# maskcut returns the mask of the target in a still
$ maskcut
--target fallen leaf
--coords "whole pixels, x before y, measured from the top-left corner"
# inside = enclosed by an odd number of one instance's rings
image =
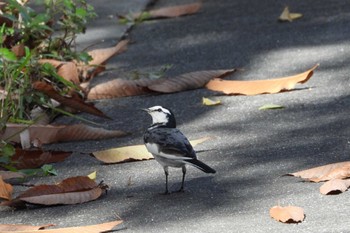
[[[153,156],[147,150],[144,144],[140,145],[136,145],[116,148],[101,151],[95,152],[92,153],[94,157],[95,157],[99,160],[105,163],[119,163],[132,161],[136,161],[153,159]],[[209,137],[204,137],[199,139],[190,141],[190,142],[193,147],[211,138]]]
[[[270,209],[270,216],[277,221],[279,221],[285,223],[298,223],[303,221],[305,217],[304,211],[302,208],[295,206],[289,206],[283,207],[279,206],[275,206]]]
[[[131,80],[117,79],[108,82],[102,83],[91,88],[90,92],[88,94],[87,98],[92,100],[95,99],[112,98],[139,95],[145,94],[153,92],[166,93],[170,93],[177,92],[199,88],[203,87],[209,80],[215,78],[222,77],[235,71],[235,69],[231,69],[229,70],[217,70],[199,71],[187,73],[176,77],[170,78],[162,78],[154,80],[148,79]]]
[[[150,93],[148,92],[151,92],[144,87],[156,81],[154,80],[147,79],[133,80],[115,79],[110,81],[99,84],[91,88],[89,92],[88,93],[87,97],[89,100],[104,99],[120,97],[140,95]]]
[[[24,233],[72,233],[95,233],[108,232],[124,221],[121,220],[115,220],[117,221],[108,222],[100,224],[84,226],[74,227],[61,228],[53,229],[48,229],[37,231],[39,230],[24,230],[19,232]],[[1,231],[1,233],[13,233],[13,231]]]
[[[147,17],[146,19],[167,18],[171,18],[178,17],[186,15],[194,14],[198,12],[202,6],[202,5],[201,1],[197,3],[193,3],[189,4],[166,7],[165,7],[158,9],[152,10],[145,13],[147,13]],[[133,15],[133,19],[137,19],[142,16],[142,13],[137,13]]]
[[[290,8],[286,6],[278,19],[279,21],[284,22],[289,21],[287,22],[292,22],[293,20],[301,18],[303,15],[299,13],[290,13],[289,9]]]
[[[184,74],[176,77],[170,78],[163,78],[159,79],[147,86],[150,90],[162,93],[170,93],[177,92],[194,89],[200,88],[204,86],[212,79],[222,77],[229,74],[233,73],[236,69],[229,69],[227,70],[213,70],[197,71]]]
[[[313,168],[296,172],[287,174],[288,175],[302,178],[308,180],[308,181],[317,182],[325,181],[335,179],[342,179],[349,178],[350,176],[350,161],[345,161],[347,162],[342,162],[330,164]]]
[[[97,180],[96,179],[97,172],[95,171],[86,176],[89,178],[93,180]]]
[[[109,48],[98,49],[90,51],[88,53],[92,58],[93,59],[89,62],[89,66],[97,66],[103,64],[109,60],[112,56],[119,54],[125,51],[129,42],[129,40],[122,40],[114,46]]]
[[[50,151],[44,151],[40,148],[37,148],[28,150],[24,150],[20,148],[16,148],[16,153],[11,158],[12,162],[14,163],[14,167],[18,169],[27,169],[38,168],[45,164],[59,162],[64,160],[69,156],[70,156],[72,152]]]
[[[293,89],[297,83],[304,83],[310,79],[313,74],[313,71],[319,66],[315,64],[315,66],[305,72],[295,75],[287,77],[280,78],[267,80],[253,80],[245,81],[229,80],[215,79],[211,80],[207,83],[206,88],[210,90],[222,92],[229,95],[252,95],[265,94],[270,93],[270,94]]]
[[[18,224],[0,224],[0,232],[3,232],[7,231],[12,232],[21,231],[35,231],[42,230],[49,227],[54,226],[56,225],[52,224],[49,224],[37,226],[30,225]]]
[[[57,70],[57,74],[63,78],[68,81],[70,81],[75,84],[79,84],[80,82],[79,76],[78,69],[77,65],[73,62],[65,62],[52,59],[42,59],[38,61],[41,65],[42,64],[48,63],[54,66]]]
[[[320,190],[321,194],[328,195],[332,195],[341,193],[346,191],[350,186],[350,180],[337,179],[333,179],[324,183],[320,188]]]
[[[20,138],[19,133],[26,129],[28,129],[30,136],[30,141],[38,146],[50,143],[68,141],[89,140],[104,139],[109,138],[120,137],[128,135],[128,134],[122,131],[116,130],[108,130],[100,128],[96,128],[89,126],[81,124],[71,125],[35,125],[27,126],[29,125],[11,124],[7,124],[5,131],[1,136],[0,134],[0,139],[20,143]]]
[[[21,179],[25,178],[24,174],[18,172],[6,171],[0,171],[0,175],[4,181],[14,179]]]
[[[15,203],[21,201],[25,203],[44,205],[74,204],[78,204],[94,200],[100,197],[102,193],[106,190],[107,186],[103,184],[98,185],[92,180],[86,176],[78,176],[69,178],[68,178],[57,184],[53,185],[41,185],[35,186],[27,190],[12,201]],[[7,202],[3,202],[2,205],[6,205],[11,206],[12,202],[11,201]]]
[[[264,105],[260,107],[259,106],[259,110],[270,110],[283,109],[284,107],[284,106],[273,104],[268,104]]]
[[[37,81],[32,84],[33,89],[34,89],[41,92],[45,94],[51,98],[57,101],[63,105],[73,108],[73,109],[92,114],[101,117],[109,118],[101,111],[95,107],[94,108],[93,104],[87,103],[77,94],[75,94],[70,97],[63,96],[56,91],[53,87],[53,86],[45,82],[39,81]]]
[[[219,100],[215,100],[217,101],[207,98],[203,97],[202,100],[203,105],[209,106],[213,106],[220,105],[221,103],[221,101]]]
[[[11,50],[16,56],[17,57],[19,58],[25,56],[25,51],[24,44],[18,44],[14,46],[11,49]]]
[[[8,184],[7,183],[3,181],[2,177],[0,175],[0,198],[7,200],[11,200],[12,199],[12,195],[13,189],[12,185]]]

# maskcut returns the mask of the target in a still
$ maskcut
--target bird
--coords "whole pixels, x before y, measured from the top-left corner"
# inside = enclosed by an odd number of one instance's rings
[[[143,137],[145,146],[159,164],[163,167],[166,179],[165,190],[164,194],[169,194],[168,183],[168,178],[169,174],[168,167],[182,168],[182,181],[181,186],[178,192],[183,192],[186,172],[186,166],[187,164],[195,167],[206,173],[217,173],[214,169],[197,159],[196,153],[189,141],[180,130],[176,128],[176,122],[174,114],[171,110],[161,106],[155,106],[141,110],[146,111],[152,118],[152,123],[145,132]]]

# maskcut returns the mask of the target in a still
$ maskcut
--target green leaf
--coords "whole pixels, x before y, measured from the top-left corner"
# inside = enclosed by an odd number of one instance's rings
[[[6,143],[8,144],[3,145],[5,146],[1,148],[1,152],[2,156],[0,157],[6,156],[4,157],[9,157],[15,154],[15,147],[14,149],[13,145]]]
[[[285,107],[280,105],[272,104],[267,104],[262,106],[258,109],[261,110],[271,110],[284,109]]]
[[[17,61],[17,58],[15,54],[10,50],[6,48],[0,48],[0,56],[4,58],[5,60],[12,61]]]
[[[58,175],[56,170],[54,169],[52,165],[46,164],[41,167],[41,168],[44,173],[45,176],[52,175],[56,176]]]

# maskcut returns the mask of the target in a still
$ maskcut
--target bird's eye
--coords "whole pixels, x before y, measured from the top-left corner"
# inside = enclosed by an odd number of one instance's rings
[[[159,109],[156,110],[159,112],[163,111],[159,108]]]

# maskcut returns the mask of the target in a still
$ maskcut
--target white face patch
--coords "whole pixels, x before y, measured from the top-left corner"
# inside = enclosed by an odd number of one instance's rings
[[[168,113],[169,115],[171,114],[170,111],[160,106],[155,106],[148,109],[149,111],[148,113],[151,115],[153,123],[167,123],[169,121],[168,117]]]

